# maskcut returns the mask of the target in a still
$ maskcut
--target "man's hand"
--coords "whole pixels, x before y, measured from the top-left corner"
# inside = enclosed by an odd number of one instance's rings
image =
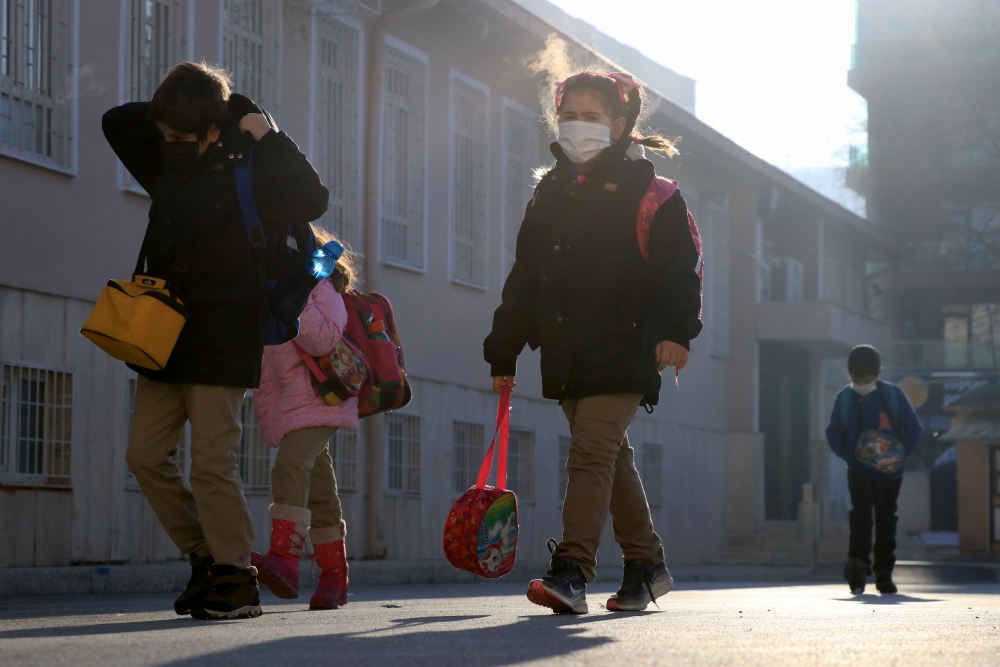
[[[658,371],[661,372],[668,366],[675,367],[678,372],[685,367],[688,360],[688,350],[682,345],[669,341],[662,341],[656,345],[656,358],[658,365]]]
[[[272,129],[264,115],[253,113],[244,116],[240,121],[239,128],[241,132],[247,132],[251,133],[255,140],[259,141],[266,133]]]
[[[494,376],[493,381],[493,391],[499,395],[504,384],[512,389],[516,386],[516,383],[513,376]]]

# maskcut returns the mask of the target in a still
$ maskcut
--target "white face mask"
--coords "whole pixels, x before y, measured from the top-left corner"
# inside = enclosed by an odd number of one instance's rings
[[[581,121],[567,121],[559,124],[559,137],[558,142],[570,160],[576,164],[582,164],[591,160],[611,145],[610,132],[610,127],[601,124]]]
[[[865,396],[873,392],[877,389],[877,379],[876,381],[865,385],[858,385],[852,381],[851,386],[853,390],[861,396]]]

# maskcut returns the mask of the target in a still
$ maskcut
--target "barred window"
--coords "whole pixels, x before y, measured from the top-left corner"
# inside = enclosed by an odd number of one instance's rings
[[[663,507],[664,499],[663,454],[663,444],[644,443],[642,447],[642,480],[646,495],[648,504],[651,509],[659,509]]]
[[[316,27],[315,138],[313,162],[330,192],[329,206],[320,224],[354,247],[359,248],[362,244],[359,222],[361,218],[361,181],[359,156],[361,131],[359,108],[360,44],[361,37],[358,30],[324,14],[316,14]]]
[[[568,472],[566,468],[570,447],[572,440],[571,436],[559,436],[558,458],[558,501],[561,507],[565,498],[568,485]]]
[[[387,450],[387,490],[419,495],[421,490],[420,477],[420,418],[412,415],[390,414],[385,416],[385,427]]]
[[[532,169],[538,159],[538,122],[535,114],[528,109],[505,99],[504,112],[504,146],[505,150],[503,182],[504,233],[505,237],[504,274],[508,274],[515,260],[517,237],[523,217],[526,204],[533,197],[533,178]]]
[[[381,258],[390,263],[422,270],[424,266],[424,243],[426,182],[425,173],[426,60],[388,45],[385,52],[382,169],[381,224]]]
[[[248,390],[240,412],[242,431],[241,440],[237,453],[239,472],[246,491],[255,492],[269,492],[270,488],[271,454],[261,434],[259,425],[253,409],[252,395],[254,391]]]
[[[223,66],[230,74],[236,92],[249,97],[274,115],[279,98],[278,92],[279,34],[281,17],[280,4],[277,0],[223,0]]]
[[[75,169],[75,140],[73,128],[76,105],[74,99],[75,72],[74,53],[74,2],[70,0],[0,0],[0,154],[63,170]]]
[[[535,438],[534,433],[520,430],[510,430],[509,435],[507,488],[514,492],[522,502],[530,502],[534,501],[534,448]]]
[[[453,445],[452,466],[453,488],[455,493],[463,493],[475,484],[484,452],[484,425],[464,422],[453,421]]]
[[[122,102],[148,101],[169,68],[191,57],[189,45],[188,24],[189,1],[185,0],[127,0],[127,6],[124,60],[121,65],[124,71],[125,88],[122,92]],[[121,188],[141,194],[146,194],[144,189],[122,167]]]
[[[708,213],[704,255],[705,267],[705,297],[708,317],[706,327],[710,336],[711,355],[722,358],[729,358],[730,281],[730,217],[726,208],[712,201],[706,208]]]
[[[178,468],[183,478],[189,479],[190,473],[190,458],[188,454],[190,438],[190,422],[184,425],[180,433],[177,448],[171,458]],[[130,441],[134,418],[137,382],[137,377],[133,374],[127,381],[127,436]],[[139,483],[126,463],[125,472],[125,490],[140,490]]]
[[[358,438],[358,430],[339,429],[330,442],[331,452],[336,475],[338,490],[348,492],[357,490]]]
[[[452,192],[451,215],[452,253],[452,278],[459,282],[479,287],[486,287],[486,262],[488,215],[487,165],[488,139],[488,88],[453,71],[452,86],[452,147],[451,166]]]
[[[2,366],[3,372],[2,403],[0,409],[0,478],[4,483],[55,486],[69,486],[71,482],[72,409],[73,397],[73,373],[64,369],[4,362]]]

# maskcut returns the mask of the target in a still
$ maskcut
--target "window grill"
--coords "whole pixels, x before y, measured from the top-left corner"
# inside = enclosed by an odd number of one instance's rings
[[[187,27],[188,2],[184,0],[127,0],[128,4],[125,41],[123,102],[149,101],[167,70],[187,58],[189,54]],[[126,170],[122,169],[122,189],[146,195],[144,190]]]
[[[452,466],[453,488],[454,492],[459,494],[463,493],[475,484],[484,451],[484,425],[464,422],[453,421],[453,449]]]
[[[362,245],[359,224],[361,213],[359,146],[361,134],[359,103],[360,36],[357,30],[331,17],[321,14],[317,16],[316,93],[316,137],[314,163],[330,193],[329,208],[320,223],[356,249]]]
[[[358,430],[339,429],[331,441],[331,454],[336,474],[338,489],[342,491],[355,491],[357,487],[357,474]]]
[[[237,453],[237,458],[240,476],[247,491],[268,492],[270,488],[271,454],[261,434],[259,425],[253,409],[252,397],[254,392],[250,389],[245,398],[240,413],[240,418],[242,429],[241,441]]]
[[[507,488],[514,492],[520,501],[529,502],[534,501],[534,453],[535,435],[531,432],[519,430],[510,430],[509,435]]]
[[[48,166],[65,169],[74,168],[73,146],[74,82],[75,72],[73,35],[74,11],[72,0],[0,0],[0,153]]]
[[[71,482],[72,409],[73,397],[73,375],[69,371],[37,366],[3,363],[2,407],[0,407],[0,470],[6,483],[54,486],[69,486]]]
[[[486,253],[488,209],[486,180],[488,123],[487,111],[488,97],[487,93],[454,77],[452,83],[452,171],[453,186],[452,193],[452,277],[462,282],[481,287],[486,287],[485,257]]]
[[[562,505],[565,498],[568,485],[568,472],[566,468],[570,447],[572,440],[571,436],[559,436],[558,455],[559,455],[558,478],[559,504]]]
[[[385,428],[387,444],[387,490],[402,492],[408,494],[419,494],[421,489],[420,480],[420,418],[412,415],[390,414],[386,416]]]
[[[381,213],[381,255],[384,260],[419,269],[424,267],[425,181],[425,144],[426,66],[424,62],[388,45],[385,51],[382,184]]]
[[[532,167],[538,159],[538,125],[535,115],[508,105],[504,107],[505,156],[504,175],[503,185],[504,196],[505,274],[512,268],[515,258],[517,237],[523,217],[526,204],[533,197],[533,180]]]
[[[648,504],[651,509],[661,509],[664,502],[664,488],[663,465],[664,450],[662,444],[645,443],[642,447],[642,480]]]
[[[223,66],[229,73],[233,81],[234,91],[249,97],[273,114],[276,110],[278,81],[280,6],[276,0],[223,0]]]

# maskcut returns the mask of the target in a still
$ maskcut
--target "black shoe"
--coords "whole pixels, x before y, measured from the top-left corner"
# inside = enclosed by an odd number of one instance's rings
[[[612,611],[640,611],[645,609],[651,601],[655,603],[656,599],[672,590],[674,581],[664,563],[655,564],[651,562],[625,559],[624,564],[623,582],[618,592],[607,601],[606,608]]]
[[[191,612],[192,617],[200,620],[213,619],[233,619],[258,617],[262,614],[255,568],[242,569],[234,566],[214,565],[211,570],[215,586],[210,594],[196,601]]]
[[[854,558],[848,561],[844,570],[844,577],[848,583],[852,594],[855,595],[860,595],[864,593],[869,566],[867,562],[861,559]]]
[[[185,615],[190,614],[194,603],[212,592],[214,582],[210,567],[215,564],[212,556],[200,557],[191,553],[190,559],[192,574],[185,589],[174,603],[175,612],[179,615]]]
[[[550,608],[557,614],[584,614],[589,612],[586,596],[586,582],[578,566],[574,562],[556,554],[556,542],[551,539],[546,543],[552,555],[549,569],[545,577],[531,581],[527,594],[529,600],[538,605]]]
[[[886,574],[880,574],[876,576],[875,582],[876,588],[880,594],[885,595],[898,594],[898,589],[892,580],[891,573]]]

